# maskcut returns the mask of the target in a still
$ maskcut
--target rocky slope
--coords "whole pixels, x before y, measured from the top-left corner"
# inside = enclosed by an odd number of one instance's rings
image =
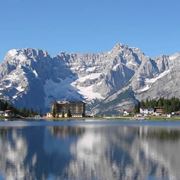
[[[108,52],[94,54],[60,53],[56,56],[52,57],[45,51],[33,49],[13,49],[8,52],[0,66],[0,95],[5,98],[13,102],[16,106],[32,108],[43,112],[48,111],[51,104],[54,100],[85,100],[94,113],[118,113],[124,109],[133,108],[134,104],[139,100],[149,98],[156,98],[161,96],[168,97],[176,96],[180,98],[179,69],[180,54],[176,54],[171,56],[163,56],[153,59],[146,56],[137,48],[131,48],[125,45],[117,44]]]

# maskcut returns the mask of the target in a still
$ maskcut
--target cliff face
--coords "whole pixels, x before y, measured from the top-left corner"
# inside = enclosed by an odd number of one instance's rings
[[[137,48],[131,48],[121,44],[117,44],[108,52],[93,54],[61,53],[54,57],[52,57],[45,51],[33,49],[15,49],[8,52],[0,66],[0,95],[5,98],[11,101],[18,107],[24,107],[33,108],[39,111],[47,111],[52,101],[57,100],[85,100],[94,113],[117,113],[125,107],[133,107],[137,100],[147,99],[145,98],[170,97],[175,96],[180,98],[180,93],[179,89],[180,85],[178,80],[180,75],[179,67],[180,54],[176,54],[172,56],[163,56],[153,59],[146,56]]]

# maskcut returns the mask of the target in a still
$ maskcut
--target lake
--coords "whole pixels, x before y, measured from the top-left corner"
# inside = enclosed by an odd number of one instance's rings
[[[34,121],[0,121],[0,179],[38,179],[36,180],[45,179],[76,180],[131,180],[135,179],[140,180],[152,180],[156,179],[161,180],[175,180],[180,178],[180,122],[160,121],[146,121],[106,120],[64,121]]]

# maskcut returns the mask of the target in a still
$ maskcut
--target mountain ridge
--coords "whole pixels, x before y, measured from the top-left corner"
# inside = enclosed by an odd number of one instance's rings
[[[118,43],[109,51],[100,53],[73,53],[59,52],[56,56],[52,57],[44,50],[29,48],[9,50],[0,66],[0,96],[9,100],[19,107],[33,108],[36,110],[44,112],[48,111],[51,103],[55,100],[82,100],[88,103],[88,109],[92,109],[91,113],[105,113],[110,114],[119,113],[125,109],[132,108],[136,102],[147,98],[168,97],[175,96],[180,97],[180,93],[178,89],[180,86],[178,79],[180,76],[179,69],[180,53],[177,53],[170,56],[166,55],[163,55],[156,58],[151,58],[147,56],[138,48],[132,47]],[[121,98],[113,104],[111,102],[115,99],[122,96],[121,93],[125,94],[126,91],[130,93],[126,95],[126,98]],[[111,104],[109,108],[103,109],[107,104]]]

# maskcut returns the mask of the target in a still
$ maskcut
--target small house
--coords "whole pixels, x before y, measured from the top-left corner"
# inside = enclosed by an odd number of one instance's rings
[[[129,116],[130,114],[128,111],[124,110],[123,112],[123,116]]]
[[[46,116],[48,118],[52,118],[53,117],[51,113],[47,113]]]
[[[156,107],[154,110],[155,115],[160,115],[165,114],[165,112],[164,108],[160,107]]]
[[[14,113],[10,110],[5,110],[4,113],[4,117],[13,117],[14,115]]]
[[[0,111],[0,116],[4,116],[4,111]]]
[[[146,115],[150,115],[154,113],[154,109],[152,108],[140,108],[140,114]]]

